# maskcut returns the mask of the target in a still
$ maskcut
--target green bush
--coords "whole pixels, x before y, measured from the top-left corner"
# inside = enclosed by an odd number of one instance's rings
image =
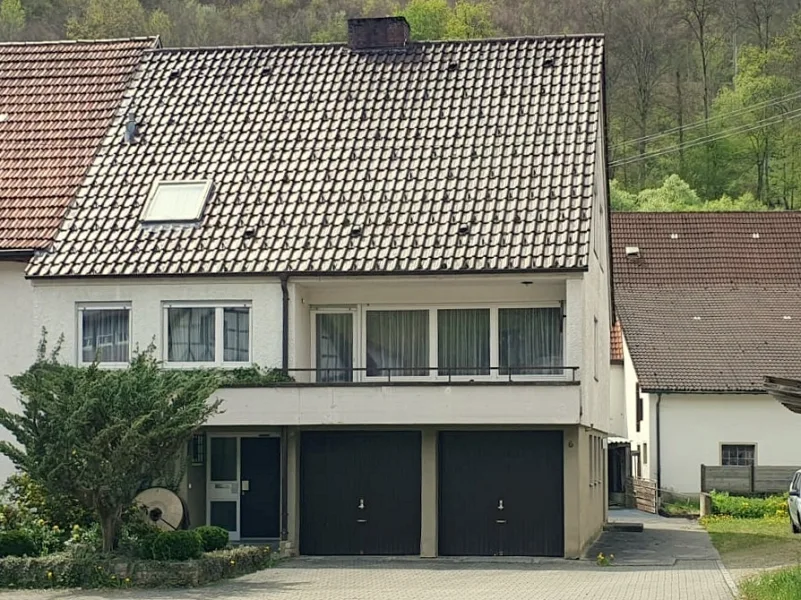
[[[202,546],[204,552],[210,552],[223,549],[228,545],[229,539],[229,532],[224,528],[216,526],[200,526],[193,531],[200,537]]]
[[[157,560],[175,560],[180,561],[198,558],[202,555],[202,545],[200,537],[193,531],[179,530],[174,531],[163,531],[156,536],[152,544],[153,558]]]
[[[33,537],[28,532],[21,530],[12,530],[0,532],[0,557],[14,556],[16,557],[27,556],[31,557],[40,555]]]
[[[24,521],[41,520],[51,526],[57,526],[63,531],[71,530],[76,524],[82,527],[88,527],[96,520],[93,512],[85,508],[74,498],[64,495],[56,495],[46,492],[42,486],[36,483],[26,474],[14,474],[7,479],[2,489],[3,496],[16,510],[11,514],[3,513],[8,519],[5,526],[11,528],[20,526]],[[11,522],[15,518],[22,522]]]
[[[713,514],[731,516],[737,518],[752,518],[783,517],[787,516],[787,494],[765,497],[766,498],[752,497],[732,496],[728,493],[711,492]]]
[[[0,559],[0,589],[84,588],[171,587],[199,586],[226,578],[232,578],[272,566],[272,556],[268,547],[238,547],[204,554],[200,559],[181,562],[161,562],[153,560],[135,560],[109,556],[98,556],[77,558],[68,553],[61,553],[35,558],[8,557]]]

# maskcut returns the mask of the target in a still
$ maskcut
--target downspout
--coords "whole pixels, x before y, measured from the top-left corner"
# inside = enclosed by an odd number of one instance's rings
[[[289,515],[288,508],[288,438],[289,430],[288,426],[281,426],[281,522],[280,541],[288,541],[288,519]],[[282,296],[282,370],[284,375],[288,375],[289,363],[289,308],[288,275],[284,274],[280,277]]]
[[[660,405],[661,405],[662,394],[660,391],[657,396],[656,411],[656,446],[657,468],[656,478],[657,482],[657,496],[661,495],[661,433]]]

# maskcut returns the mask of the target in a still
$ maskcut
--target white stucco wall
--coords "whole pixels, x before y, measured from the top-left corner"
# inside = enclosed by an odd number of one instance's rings
[[[727,395],[707,394],[663,394],[660,411],[662,469],[661,476],[663,488],[680,492],[693,493],[700,491],[700,464],[720,465],[720,444],[725,443],[756,444],[756,464],[767,466],[801,466],[801,450],[798,445],[801,428],[801,416],[793,415],[767,394],[754,395],[734,394]]]
[[[0,307],[2,311],[0,322],[0,405],[4,408],[19,411],[19,404],[16,393],[9,382],[8,376],[21,373],[32,363],[40,336],[40,329],[34,326],[33,311],[33,288],[24,277],[25,263],[0,261]],[[0,484],[14,471],[13,464],[4,456],[0,455]],[[4,429],[0,427],[0,440],[13,441],[13,437]]]
[[[77,322],[77,307],[80,303],[101,302],[130,302],[131,309],[132,348],[144,349],[155,339],[159,358],[163,358],[163,302],[198,301],[247,301],[252,303],[253,360],[256,364],[266,367],[280,367],[282,330],[281,295],[280,283],[274,278],[203,279],[199,278],[159,279],[47,281],[35,279],[34,319],[37,327],[46,326],[51,340],[64,334],[63,359],[74,364],[78,357]]]
[[[628,439],[628,430],[624,368],[624,364],[611,364],[610,369],[610,400],[609,423],[608,432],[610,436],[624,439]]]
[[[638,378],[624,334],[623,339],[624,360],[623,365],[623,391],[626,409],[627,438],[631,441],[631,450],[635,451],[639,449],[643,452],[640,463],[640,474],[643,478],[656,479],[656,462],[655,445],[651,438],[651,432],[655,430],[655,412],[653,408],[657,399],[651,399],[649,394],[643,393],[643,418],[639,425],[639,432],[637,426],[636,393]],[[636,474],[637,457],[632,457],[632,474]]]

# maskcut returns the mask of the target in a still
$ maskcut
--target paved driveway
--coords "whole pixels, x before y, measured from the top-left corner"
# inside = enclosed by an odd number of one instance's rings
[[[732,600],[730,582],[704,531],[687,522],[620,513],[618,518],[647,520],[645,534],[606,533],[590,551],[590,557],[599,548],[616,555],[615,567],[598,567],[593,560],[529,559],[474,560],[466,559],[372,559],[304,558],[287,561],[276,568],[201,589],[156,591],[145,590],[127,591],[74,592],[69,591],[0,593],[0,600],[73,600],[95,598],[165,599],[342,600],[484,600],[488,598],[542,600]]]

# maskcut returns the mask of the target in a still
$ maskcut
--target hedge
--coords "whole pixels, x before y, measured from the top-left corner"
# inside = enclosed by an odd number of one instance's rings
[[[69,588],[128,587],[195,587],[223,579],[236,577],[272,566],[272,556],[269,547],[240,547],[207,553],[197,559],[180,562],[172,561],[138,560],[119,558],[75,558],[67,552],[35,558],[6,557],[0,560],[0,588],[13,589]]]
[[[764,497],[753,497],[732,496],[727,493],[712,492],[710,496],[712,501],[712,514],[717,515],[726,515],[737,518],[747,518],[786,517],[788,513],[787,494]]]

